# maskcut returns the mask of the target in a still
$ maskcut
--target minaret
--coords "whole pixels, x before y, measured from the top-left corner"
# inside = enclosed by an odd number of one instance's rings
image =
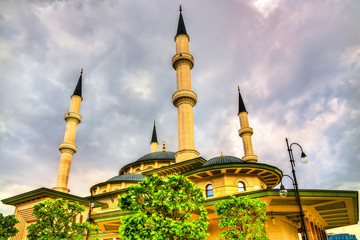
[[[249,127],[248,114],[245,107],[240,91],[240,87],[238,85],[239,99],[239,110],[238,117],[239,115],[240,125],[239,136],[242,138],[244,151],[244,156],[242,159],[243,161],[252,162],[257,162],[258,159],[256,155],[254,155],[251,137],[253,133],[253,128]]]
[[[156,131],[155,122],[155,118],[154,121],[154,125],[153,129],[152,138],[150,144],[150,153],[158,152],[158,144]]]
[[[70,190],[66,187],[68,187],[68,182],[71,164],[72,156],[77,150],[77,146],[74,144],[77,127],[77,125],[81,122],[82,118],[79,114],[82,98],[81,94],[82,86],[82,78],[83,68],[81,71],[79,79],[73,94],[71,97],[71,100],[69,112],[65,114],[66,128],[65,133],[64,140],[59,146],[59,151],[61,152],[60,163],[58,172],[56,185],[53,189],[61,192],[68,193]]]
[[[197,99],[196,93],[191,90],[191,80],[190,71],[195,63],[193,57],[189,52],[189,37],[187,33],[182,15],[182,10],[180,4],[180,12],[177,33],[175,37],[176,49],[176,53],[172,59],[172,67],[176,70],[177,82],[177,91],[173,94],[172,99],[174,105],[178,110],[178,134],[179,150],[175,153],[176,162],[180,162],[198,157],[199,153],[195,149],[193,118],[193,107],[195,106]]]

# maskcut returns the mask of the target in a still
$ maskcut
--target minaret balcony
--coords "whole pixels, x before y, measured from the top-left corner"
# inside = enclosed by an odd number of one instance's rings
[[[172,98],[172,99],[174,106],[177,107],[181,104],[183,103],[187,103],[194,107],[197,101],[197,96],[195,92],[191,90],[184,89],[176,91],[173,95]]]
[[[175,70],[176,70],[179,64],[185,63],[190,65],[190,69],[192,69],[194,65],[194,59],[192,55],[188,53],[184,52],[179,53],[175,54],[173,58],[172,59],[172,65]]]
[[[250,137],[253,133],[253,129],[250,127],[243,127],[245,128],[241,128],[238,132],[240,137],[242,137],[242,135],[249,134],[250,134]]]
[[[81,115],[78,114],[74,112],[69,112],[67,113],[66,113],[64,117],[65,121],[74,120],[77,122],[78,125],[80,123],[82,119]]]
[[[58,146],[60,152],[62,153],[66,152],[72,154],[76,153],[77,149],[77,146],[75,144],[68,142],[61,142],[63,143],[59,144],[59,148]]]

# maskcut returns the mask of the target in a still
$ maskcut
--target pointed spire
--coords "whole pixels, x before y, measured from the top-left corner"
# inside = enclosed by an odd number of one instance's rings
[[[82,97],[82,78],[83,68],[81,68],[81,71],[79,79],[75,89],[73,95],[76,95]]]
[[[155,142],[158,143],[157,138],[156,130],[155,123],[155,118],[154,120],[154,124],[152,136],[151,143]]]
[[[238,114],[242,112],[247,112],[240,92],[240,88],[238,85],[239,99],[239,110]]]
[[[188,34],[187,34],[184,22],[182,15],[182,8],[180,4],[179,9],[180,13],[179,18],[177,32],[176,36],[181,35],[179,34],[184,34],[188,36]]]

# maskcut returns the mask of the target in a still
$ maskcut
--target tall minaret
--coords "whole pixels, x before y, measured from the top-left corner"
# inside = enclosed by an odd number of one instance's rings
[[[189,37],[187,33],[182,15],[182,10],[180,4],[180,12],[177,33],[175,37],[176,49],[176,53],[172,59],[172,67],[176,70],[177,82],[177,91],[173,94],[172,99],[174,105],[178,110],[178,134],[179,150],[175,153],[176,162],[180,162],[198,157],[199,153],[195,150],[193,118],[193,107],[195,106],[197,99],[196,93],[191,90],[191,80],[190,71],[195,63],[193,57],[189,52]]]
[[[73,94],[71,97],[71,102],[69,112],[65,114],[65,120],[67,123],[65,133],[64,140],[59,146],[59,151],[61,152],[60,163],[58,172],[56,185],[53,189],[61,192],[68,193],[70,190],[66,187],[68,187],[68,182],[71,164],[72,156],[77,150],[77,146],[74,144],[77,127],[77,125],[81,122],[82,118],[79,114],[82,98],[81,94],[82,86],[82,78],[83,68],[81,71],[79,79]]]
[[[256,155],[254,155],[251,137],[253,133],[253,128],[249,127],[248,114],[245,107],[240,91],[240,87],[238,85],[239,99],[239,110],[238,117],[239,115],[240,125],[239,136],[242,138],[244,151],[244,156],[242,159],[243,161],[252,162],[257,162],[258,159]]]
[[[152,136],[150,144],[150,153],[158,152],[158,144],[156,131],[155,122],[155,118],[154,120],[154,124],[153,129]]]

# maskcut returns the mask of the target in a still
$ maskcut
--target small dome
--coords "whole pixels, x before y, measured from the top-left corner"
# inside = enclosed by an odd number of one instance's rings
[[[147,154],[137,160],[136,162],[146,161],[155,160],[175,160],[175,153],[173,152],[166,151],[164,152],[156,152]]]
[[[141,174],[125,174],[123,175],[118,175],[114,177],[111,178],[105,182],[100,183],[96,184],[90,188],[90,191],[102,186],[113,183],[130,182],[135,182],[135,183],[143,181],[143,180],[147,177]]]
[[[114,182],[137,182],[142,181],[147,177],[141,174],[125,174],[123,175],[119,175],[112,178],[106,181],[107,183]]]
[[[218,156],[220,157],[216,157],[209,160],[202,165],[203,167],[217,165],[229,164],[236,163],[244,163],[244,161],[236,157],[230,156]]]

